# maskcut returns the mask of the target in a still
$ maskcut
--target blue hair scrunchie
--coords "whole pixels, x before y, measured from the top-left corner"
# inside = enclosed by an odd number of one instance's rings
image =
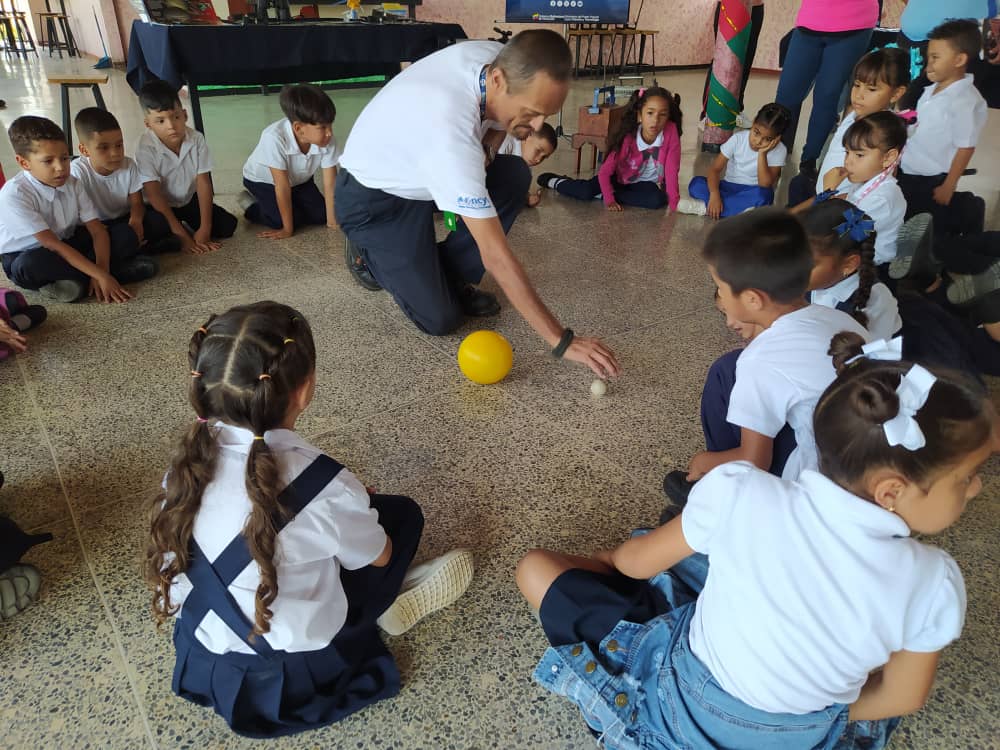
[[[828,189],[830,190],[825,190],[815,196],[814,203],[818,203],[823,202],[830,199],[837,195],[837,189]]]
[[[855,207],[852,207],[845,210],[844,215],[845,221],[836,227],[835,229],[839,237],[849,236],[854,242],[858,243],[862,242],[876,229],[873,220],[867,218],[863,211]]]

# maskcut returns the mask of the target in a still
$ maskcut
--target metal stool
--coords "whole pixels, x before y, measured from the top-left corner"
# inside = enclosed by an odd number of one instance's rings
[[[16,10],[13,5],[8,9],[4,1],[0,0],[0,33],[2,37],[6,56],[10,59],[12,51],[16,56],[27,59],[29,52],[34,53],[37,59],[38,55],[36,47],[25,12]]]
[[[70,57],[79,56],[79,52],[71,29],[69,25],[69,20],[65,10],[64,0],[60,0],[60,12],[52,12],[49,1],[46,0],[46,11],[37,13],[40,23],[40,28],[44,28],[45,32],[41,37],[40,42],[42,46],[48,46],[50,58],[54,49],[59,52],[59,57],[62,58],[62,50],[66,50]],[[59,38],[59,28],[62,33],[62,39]]]

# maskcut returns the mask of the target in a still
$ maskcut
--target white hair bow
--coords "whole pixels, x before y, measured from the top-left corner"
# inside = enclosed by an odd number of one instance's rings
[[[889,340],[882,339],[865,344],[862,348],[862,353],[849,359],[845,362],[846,366],[864,358],[873,360],[888,361],[900,361],[902,358],[902,349],[903,341],[901,335]]]
[[[923,407],[937,378],[920,365],[913,365],[902,379],[896,391],[899,401],[899,411],[897,415],[883,424],[883,429],[890,446],[901,445],[908,450],[913,451],[925,447],[926,439],[914,415]]]

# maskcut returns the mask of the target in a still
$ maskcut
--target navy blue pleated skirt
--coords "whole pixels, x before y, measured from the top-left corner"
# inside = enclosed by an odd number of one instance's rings
[[[395,696],[400,691],[400,675],[393,659],[373,625],[366,632],[341,632],[326,648],[314,651],[289,653],[280,651],[268,658],[253,654],[214,654],[188,635],[181,623],[176,623],[174,631],[176,658],[172,687],[176,694],[199,705],[213,708],[237,734],[255,738],[278,737],[328,725],[378,701]]]

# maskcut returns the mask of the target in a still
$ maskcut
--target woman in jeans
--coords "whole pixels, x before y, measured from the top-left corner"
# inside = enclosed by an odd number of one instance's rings
[[[840,96],[854,65],[867,50],[879,16],[879,0],[803,0],[796,21],[778,86],[776,101],[790,109],[793,116],[792,123],[785,133],[783,141],[791,153],[802,103],[813,86],[813,105],[799,171],[816,180],[816,163],[826,140],[837,121]]]

